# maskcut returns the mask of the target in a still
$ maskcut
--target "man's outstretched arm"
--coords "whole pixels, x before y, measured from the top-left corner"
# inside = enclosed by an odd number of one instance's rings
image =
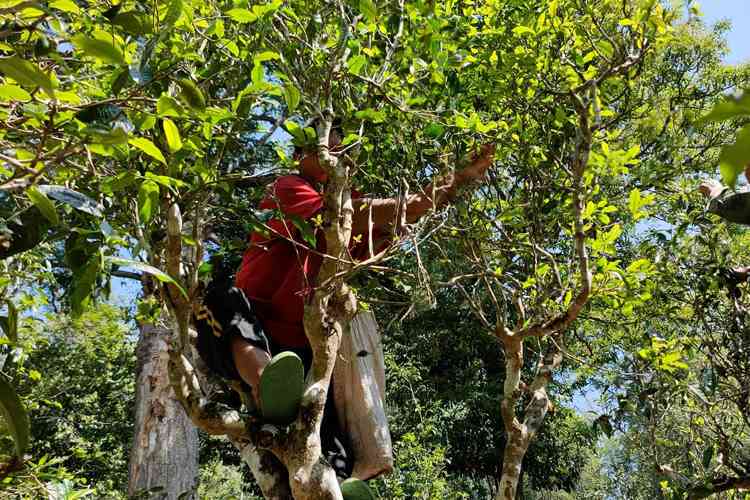
[[[471,160],[470,164],[464,168],[446,176],[442,176],[423,188],[421,193],[416,193],[408,196],[406,200],[406,223],[413,223],[434,207],[439,207],[452,200],[460,186],[482,178],[492,163],[495,150],[495,144],[485,144]],[[397,198],[362,198],[353,201],[354,209],[352,235],[367,234],[371,208],[373,228],[382,229],[394,223],[401,201]]]

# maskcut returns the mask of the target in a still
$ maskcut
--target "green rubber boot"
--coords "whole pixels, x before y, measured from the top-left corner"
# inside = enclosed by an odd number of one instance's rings
[[[340,486],[344,500],[376,500],[374,493],[372,491],[364,481],[354,478],[349,478],[342,482]]]
[[[301,359],[295,353],[286,351],[277,354],[264,369],[261,376],[259,386],[259,396],[263,418],[270,423],[278,425],[287,425],[294,421],[298,412],[304,387],[304,368]]]

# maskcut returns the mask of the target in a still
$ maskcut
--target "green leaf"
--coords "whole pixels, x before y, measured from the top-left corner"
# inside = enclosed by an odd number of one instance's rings
[[[264,82],[264,69],[262,64],[256,62],[251,72],[251,77],[253,84],[260,84]]]
[[[137,179],[133,171],[125,171],[113,177],[107,178],[102,182],[103,186],[102,187],[104,191],[112,192],[116,192],[126,188],[134,183]]]
[[[257,15],[246,9],[239,8],[235,8],[228,11],[226,13],[231,19],[237,22],[242,23],[252,23],[259,19]]]
[[[12,437],[15,445],[15,455],[21,459],[29,444],[30,426],[28,415],[24,407],[20,398],[13,387],[4,376],[0,376],[0,413],[2,413],[6,426]]]
[[[91,294],[94,290],[96,284],[96,280],[101,270],[102,264],[102,256],[101,251],[97,251],[90,256],[82,266],[74,271],[73,276],[73,289],[70,295],[71,308],[74,317],[80,316],[83,311],[83,307],[88,301]]]
[[[271,2],[264,4],[258,4],[252,6],[252,13],[258,18],[262,17],[275,12],[282,6],[284,0],[272,0]]]
[[[161,282],[170,283],[176,286],[184,297],[188,298],[187,294],[183,288],[170,276],[166,273],[153,266],[138,261],[115,257],[107,258],[111,264],[119,266],[128,267],[135,269],[155,277]]]
[[[50,97],[54,96],[54,85],[50,77],[33,64],[16,56],[0,59],[0,70],[5,74],[23,86],[32,87],[41,87]]]
[[[548,14],[550,17],[554,17],[557,15],[558,1],[559,0],[553,0],[549,2],[548,9]]]
[[[206,101],[202,92],[195,83],[188,79],[180,79],[178,82],[182,90],[180,96],[190,107],[200,111],[206,110]]]
[[[702,463],[704,467],[704,468],[708,469],[711,463],[711,461],[714,455],[714,446],[712,445],[707,448],[704,451],[702,458]]]
[[[317,137],[317,135],[316,130],[312,127],[305,127],[303,130],[306,144],[310,144],[315,145]]]
[[[183,0],[171,0],[164,18],[163,24],[169,27],[173,27],[177,22],[181,18],[184,11]]]
[[[153,142],[146,138],[141,137],[137,138],[133,138],[128,141],[130,145],[134,146],[153,158],[157,160],[165,165],[167,164],[166,160],[162,153],[159,149]]]
[[[90,141],[95,144],[107,144],[111,145],[116,144],[126,144],[128,141],[128,134],[122,127],[116,127],[111,130],[104,130],[94,127],[88,127],[82,131],[86,135],[90,135]]]
[[[298,230],[303,239],[312,248],[316,248],[316,236],[315,231],[313,227],[309,222],[302,218],[298,216],[294,215],[288,215],[289,219]]]
[[[123,65],[125,61],[121,48],[116,45],[114,40],[107,41],[89,37],[79,33],[71,38],[71,42],[86,54],[104,62],[119,65]]]
[[[730,187],[734,187],[739,175],[750,162],[750,125],[746,125],[738,134],[734,144],[723,147],[720,156],[720,171],[722,175],[723,182]]]
[[[290,113],[297,109],[301,99],[300,91],[294,86],[290,84],[286,84],[283,89],[284,93],[284,97],[287,107],[287,108]]]
[[[80,8],[71,0],[56,0],[49,3],[49,7],[66,12],[74,14],[80,14]]]
[[[156,124],[157,118],[156,116],[147,113],[143,113],[136,121],[135,124],[137,129],[143,132],[148,131],[154,128]]]
[[[347,63],[349,70],[352,74],[359,75],[367,61],[366,57],[364,55],[360,54],[349,59]]]
[[[178,101],[172,97],[166,94],[162,94],[159,98],[157,102],[157,112],[160,117],[170,116],[173,117],[180,117],[183,113],[182,107]]]
[[[4,333],[12,343],[17,343],[18,325],[18,312],[15,306],[11,301],[7,301],[7,307],[8,311],[7,316],[0,317],[0,324]]]
[[[730,97],[716,104],[708,114],[700,119],[697,123],[701,124],[724,121],[738,117],[750,115],[750,89],[740,97]]]
[[[359,8],[362,13],[369,22],[376,22],[378,13],[377,11],[377,7],[373,1],[374,0],[360,0],[359,4]]]
[[[374,123],[381,123],[385,120],[385,116],[384,112],[376,110],[372,108],[368,108],[356,112],[355,117],[359,119],[372,121]]]
[[[182,148],[182,143],[178,128],[169,118],[164,118],[162,122],[163,128],[167,141],[168,146],[171,153],[174,153],[178,151]]]
[[[526,26],[518,26],[512,29],[512,31],[515,35],[520,36],[527,34],[535,35],[535,30],[531,28]]]
[[[54,203],[44,194],[35,187],[31,187],[26,192],[28,197],[40,211],[45,218],[55,225],[59,224],[59,218]]]
[[[258,54],[253,57],[253,60],[256,64],[259,63],[272,60],[277,60],[282,57],[276,52],[270,51],[265,51]]]
[[[96,201],[89,197],[72,189],[63,186],[53,185],[39,185],[37,189],[48,197],[67,204],[78,210],[98,217],[102,217],[102,207]]]
[[[146,172],[145,177],[147,179],[152,180],[166,187],[171,188],[178,188],[183,187],[187,184],[182,180],[167,176],[154,174],[151,172]]]
[[[236,115],[229,110],[225,108],[215,107],[208,107],[205,111],[207,116],[208,116],[211,124],[213,125],[232,119]]]
[[[146,180],[141,185],[138,194],[139,217],[142,224],[147,224],[151,219],[153,214],[159,203],[159,185],[152,180]]]
[[[352,134],[347,134],[344,138],[342,142],[342,145],[346,146],[361,140],[361,136],[360,135],[355,133],[350,133]]]
[[[648,215],[647,211],[642,210],[642,208],[651,204],[655,200],[653,195],[642,196],[640,190],[636,188],[629,193],[628,202],[628,208],[631,214],[636,221]]]
[[[128,11],[117,14],[112,20],[112,24],[119,26],[126,32],[133,35],[139,36],[153,33],[153,24],[152,19],[149,15],[135,11]]]
[[[306,145],[306,137],[303,129],[296,123],[288,119],[284,124],[285,129],[293,138],[293,145],[301,147]]]
[[[15,101],[27,101],[31,100],[31,95],[26,91],[20,87],[15,85],[9,84],[0,84],[0,101],[4,102]]]
[[[232,40],[228,40],[226,43],[225,48],[235,57],[239,57],[240,51],[240,50],[237,44]]]
[[[437,138],[441,136],[444,132],[444,128],[441,124],[432,122],[425,129],[425,134],[429,137],[433,138]]]
[[[213,35],[220,39],[224,37],[225,32],[224,23],[221,19],[217,19],[211,23],[206,31],[206,35],[212,36]]]
[[[679,369],[687,369],[688,365],[682,361],[682,353],[678,351],[668,352],[661,356],[658,360],[661,368],[671,373],[675,372]]]
[[[214,267],[212,263],[208,261],[204,261],[199,267],[197,271],[198,275],[201,276],[210,276],[212,272]]]

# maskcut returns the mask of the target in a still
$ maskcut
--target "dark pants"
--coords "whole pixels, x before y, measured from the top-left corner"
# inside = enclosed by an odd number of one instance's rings
[[[245,341],[267,352],[272,356],[280,352],[291,351],[300,357],[307,373],[312,363],[312,352],[309,347],[299,348],[291,348],[277,344],[267,337],[251,303],[240,289],[212,286],[207,290],[201,307],[193,318],[198,333],[197,348],[200,355],[209,368],[218,375],[228,380],[241,380],[232,356],[231,343],[233,337],[238,335]],[[347,436],[341,431],[334,405],[332,386],[328,392],[321,428],[321,441],[324,457],[334,469],[339,477],[346,478],[350,477],[353,465],[352,455]]]

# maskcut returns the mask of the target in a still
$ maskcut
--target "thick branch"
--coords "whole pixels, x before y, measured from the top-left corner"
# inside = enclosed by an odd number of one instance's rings
[[[536,433],[539,429],[549,409],[550,405],[549,397],[546,390],[547,386],[552,380],[553,373],[560,365],[562,361],[562,356],[561,347],[556,339],[551,338],[549,347],[545,355],[539,363],[537,375],[529,387],[532,399],[525,409],[525,416],[524,420],[528,433],[527,439],[531,441]],[[558,340],[562,342],[562,337]]]
[[[167,270],[170,276],[185,289],[184,277],[182,261],[182,218],[180,208],[177,202],[171,202],[167,210],[167,233],[166,256]],[[185,349],[189,343],[188,325],[192,307],[182,291],[173,283],[166,284],[171,300],[175,319],[177,324],[181,348]]]
[[[185,356],[175,350],[169,349],[169,371],[170,382],[179,401],[195,425],[209,434],[216,435],[226,435],[237,438],[248,437],[245,424],[240,417],[238,412],[233,410],[223,411],[204,397],[194,369]]]
[[[505,364],[505,377],[503,397],[501,404],[501,412],[506,432],[509,435],[516,431],[520,425],[517,419],[516,414],[515,407],[521,396],[521,373],[523,366],[524,352],[522,338],[506,329],[498,334],[502,340],[504,348]]]
[[[593,141],[590,124],[588,106],[580,96],[573,93],[572,97],[579,117],[579,125],[577,142],[572,164],[574,203],[574,235],[576,252],[581,280],[580,288],[575,298],[565,312],[543,323],[534,325],[520,332],[521,336],[531,336],[540,337],[565,331],[577,317],[587,302],[591,291],[592,275],[589,265],[589,259],[585,241],[583,213],[585,205],[585,187],[583,183],[583,175],[588,164]]]

